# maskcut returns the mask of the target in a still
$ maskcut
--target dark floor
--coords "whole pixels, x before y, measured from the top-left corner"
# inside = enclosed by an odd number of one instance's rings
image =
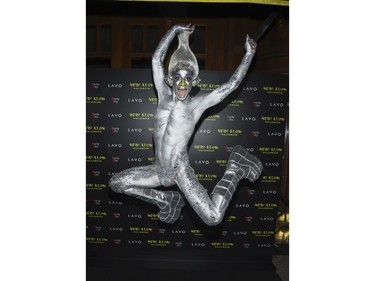
[[[145,268],[141,266],[136,268],[112,267],[88,267],[86,273],[86,281],[148,281],[152,280],[157,281],[168,281],[172,280],[185,281],[198,281],[202,280],[207,281],[231,281],[244,280],[245,276],[247,281],[289,281],[289,255],[275,255],[272,260],[274,266],[272,270],[268,267],[252,268],[247,268],[243,267],[215,269],[208,266],[203,270],[195,269],[187,270],[180,269],[168,270],[156,268]]]

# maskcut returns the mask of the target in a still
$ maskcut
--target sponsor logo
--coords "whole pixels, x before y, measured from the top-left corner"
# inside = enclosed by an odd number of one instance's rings
[[[245,236],[249,233],[246,231],[235,231],[234,230],[233,235],[238,236]]]
[[[217,179],[217,175],[215,174],[196,174],[198,180],[203,181],[211,181]]]
[[[120,113],[108,113],[107,116],[109,118],[121,118],[124,116]]]
[[[128,98],[127,101],[129,103],[142,103],[143,102],[142,98]]]
[[[121,239],[112,239],[112,241],[115,245],[119,245],[121,243]]]
[[[263,92],[264,91],[269,94],[283,94],[287,92],[287,88],[285,87],[278,87],[268,86],[264,86],[263,88]]]
[[[270,222],[274,221],[274,218],[272,217],[260,217],[259,220],[262,221],[270,221]]]
[[[277,162],[266,162],[265,165],[267,167],[278,167],[281,165]]]
[[[196,144],[195,146],[194,144],[194,149],[195,149],[199,152],[216,152],[219,148],[219,146],[215,145],[204,145]]]
[[[132,163],[133,162],[140,162],[138,163],[142,162],[142,158],[132,158],[128,157],[127,160],[127,161]]]
[[[117,157],[113,156],[112,155],[111,160],[113,163],[118,163],[120,161],[120,157]]]
[[[114,133],[119,133],[120,128],[118,127],[111,127],[111,132]]]
[[[227,165],[227,160],[216,160],[216,164],[217,164],[222,167],[226,167]]]
[[[250,204],[244,203],[236,203],[235,206],[237,208],[250,208]]]
[[[195,160],[194,163],[198,165],[209,165],[210,163],[210,161],[208,160]]]
[[[140,240],[128,240],[128,244],[134,245],[133,244],[141,245],[142,243],[142,241]]]
[[[100,113],[91,113],[91,117],[94,119],[98,119],[100,115]]]
[[[133,149],[134,150],[149,150],[153,148],[153,144],[151,143],[129,143],[129,147]]]
[[[108,213],[101,211],[86,211],[86,216],[89,218],[103,218],[108,215],[106,214]]]
[[[258,137],[260,133],[259,131],[251,131],[250,134],[250,136],[254,137]]]
[[[273,210],[277,208],[277,204],[275,203],[255,203],[254,205],[257,209],[262,210]]]
[[[173,234],[177,234],[184,235],[186,234],[186,231],[184,230],[174,230],[172,229],[171,233]]]
[[[104,132],[106,128],[103,126],[86,126],[86,133],[100,133]]]
[[[100,176],[100,171],[91,171],[93,176],[98,177]]]
[[[235,116],[233,115],[227,115],[227,121],[232,122],[235,120]]]
[[[142,217],[142,215],[140,214],[128,214],[128,216],[126,217],[133,219],[141,219]]]
[[[87,96],[86,99],[86,103],[89,104],[100,104],[106,101],[106,98],[102,96]]]
[[[166,229],[161,228],[157,228],[157,233],[161,234],[165,234]]]
[[[281,132],[272,132],[268,131],[267,134],[267,136],[272,137],[279,137],[283,136],[283,133]]]
[[[164,247],[169,245],[172,243],[168,240],[147,240],[147,244],[151,246],[155,246]]]
[[[197,134],[210,134],[211,132],[211,130],[209,129],[201,129],[197,131]]]
[[[107,86],[107,88],[121,88],[124,86],[120,83],[108,83]]]
[[[268,116],[262,116],[261,119],[265,124],[281,124],[287,120],[283,117],[269,116]]]
[[[155,157],[153,156],[149,157],[148,156],[147,160],[149,163],[154,164],[155,160]]]
[[[93,237],[86,237],[86,241],[91,244],[104,244],[108,242],[108,239],[107,238]]]
[[[174,246],[177,247],[181,247],[183,243],[181,242],[174,242]]]
[[[280,102],[281,103],[277,102],[270,102],[269,105],[271,107],[280,107],[280,108],[284,107],[284,103]]]
[[[259,151],[263,154],[278,154],[283,152],[283,148],[277,147],[259,147]]]
[[[101,163],[106,160],[106,157],[105,156],[97,155],[89,155],[87,156],[86,157],[86,162],[91,163]]]
[[[153,221],[158,220],[158,217],[156,213],[149,213],[148,215],[147,213],[147,218],[148,218]]]
[[[112,213],[112,217],[116,219],[119,219],[121,215],[120,213]]]
[[[227,249],[232,248],[234,247],[234,243],[230,242],[211,242],[211,246],[214,248],[225,248]]]
[[[236,220],[237,218],[237,217],[233,215],[229,215],[226,217],[226,221],[228,222],[232,222]]]
[[[244,104],[244,100],[242,99],[236,99],[232,100],[224,100],[223,102],[229,106],[232,107],[238,107],[243,105]]]
[[[120,98],[118,97],[111,97],[111,102],[115,104],[118,104],[120,100]]]
[[[110,205],[122,205],[123,203],[124,202],[118,201],[109,200],[108,203]]]
[[[262,190],[262,194],[267,195],[276,195],[277,193],[277,191],[275,190]]]
[[[148,227],[129,227],[129,231],[135,234],[148,234],[152,232],[152,228]]]
[[[106,188],[106,184],[92,183],[86,183],[86,188],[89,190],[104,190],[102,189]]]
[[[253,122],[257,120],[258,119],[254,116],[242,116],[241,119],[243,121],[249,121]]]
[[[247,194],[251,196],[254,195],[255,191],[256,190],[248,189],[247,190]]]
[[[93,82],[89,84],[90,86],[90,88],[94,89],[98,89],[100,85],[100,84],[96,82]]]
[[[199,86],[200,90],[205,91],[212,91],[219,87],[220,85],[220,84],[204,83],[200,83],[202,84],[198,84],[198,88]]]
[[[218,129],[217,130],[217,131],[220,135],[225,136],[232,136],[236,137],[242,134],[242,130],[238,129],[228,129],[220,128]]]
[[[129,128],[126,130],[130,133],[141,133],[142,132],[142,128]]]
[[[205,117],[205,121],[215,121],[219,119],[220,119],[220,115],[216,114],[215,115],[211,115],[206,118]]]
[[[263,243],[259,244],[258,242],[257,247],[260,248],[271,248],[271,244],[267,243]]]
[[[92,148],[98,149],[100,145],[100,143],[96,143],[92,142],[91,145],[92,143]]]
[[[94,205],[100,205],[101,201],[102,200],[97,199],[93,199],[92,201]]]
[[[114,232],[122,232],[124,229],[121,227],[109,227],[109,231]]]
[[[256,107],[259,108],[261,106],[262,102],[258,101],[254,101],[251,103],[252,107]]]
[[[205,243],[203,242],[192,242],[191,245],[193,247],[205,247]]]
[[[200,236],[203,235],[202,231],[198,229],[191,229],[190,231],[192,235],[196,236]]]
[[[254,92],[258,91],[258,88],[255,86],[244,86],[243,89],[243,91],[254,91]]]
[[[250,247],[250,243],[243,243],[242,246],[243,244],[243,248],[248,249]]]
[[[100,232],[102,228],[102,226],[94,226],[94,230],[98,232]]]
[[[131,112],[133,113],[129,113],[129,117],[130,117],[134,120],[149,120],[153,118],[154,116],[154,114],[153,113],[141,112]]]
[[[159,100],[155,97],[149,97],[148,100],[150,103],[156,105],[158,101]]]
[[[107,146],[109,148],[121,148],[124,146],[120,143],[108,143]]]
[[[251,222],[253,218],[252,216],[245,216],[244,218],[246,222]]]
[[[149,89],[153,88],[153,84],[151,83],[143,83],[131,82],[133,83],[129,83],[129,86],[134,90],[151,90]]]
[[[280,180],[280,176],[266,175],[265,175],[261,178],[261,182],[267,183],[266,182],[272,183],[279,182]]]
[[[254,230],[250,233],[254,236],[259,237],[267,237],[274,236],[274,231],[266,230]]]

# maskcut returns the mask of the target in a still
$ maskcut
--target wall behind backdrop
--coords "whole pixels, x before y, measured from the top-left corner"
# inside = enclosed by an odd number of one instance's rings
[[[154,155],[152,138],[154,113],[156,109],[157,101],[153,86],[151,70],[109,69],[87,69],[87,128],[87,176],[86,188],[87,192],[87,260],[98,258],[157,259],[169,258],[178,259],[236,261],[255,260],[262,256],[271,258],[274,248],[276,222],[282,184],[285,179],[286,136],[288,113],[288,76],[249,73],[239,88],[220,104],[208,110],[196,128],[196,132],[190,144],[189,153],[190,162],[202,184],[210,193],[223,174],[231,151],[235,145],[240,144],[262,161],[264,168],[263,174],[256,182],[252,183],[246,180],[241,181],[221,225],[213,227],[209,227],[202,223],[188,204],[183,209],[181,219],[172,225],[160,222],[157,218],[158,209],[154,206],[128,196],[113,193],[108,186],[108,181],[113,174],[134,166],[148,165],[154,163]],[[198,86],[201,91],[209,93],[219,85],[229,80],[232,73],[212,71],[202,71],[200,75],[203,81]]]

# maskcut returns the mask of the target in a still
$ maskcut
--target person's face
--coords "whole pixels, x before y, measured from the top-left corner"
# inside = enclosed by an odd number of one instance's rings
[[[186,99],[192,88],[192,75],[189,71],[185,70],[179,70],[174,74],[173,79],[173,84],[172,88],[175,95],[177,96],[178,100],[183,101]]]

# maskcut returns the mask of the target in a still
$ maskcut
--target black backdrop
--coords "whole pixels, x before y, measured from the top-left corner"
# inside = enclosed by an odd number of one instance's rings
[[[190,143],[189,154],[190,162],[203,186],[210,192],[223,174],[231,149],[239,143],[263,162],[264,170],[260,178],[254,184],[246,180],[241,181],[223,220],[219,226],[209,227],[203,224],[187,203],[183,209],[181,219],[170,225],[157,220],[157,207],[130,197],[113,193],[108,187],[108,181],[114,173],[135,166],[152,164],[154,160],[152,136],[154,115],[157,103],[156,94],[153,87],[151,70],[87,69],[87,91],[86,102],[87,124],[86,128],[87,152],[86,158],[87,178],[86,188],[87,192],[86,224],[87,236],[87,258],[135,259],[148,257],[157,259],[164,258],[204,260],[249,260],[272,256],[277,211],[283,172],[283,164],[286,126],[288,115],[288,75],[269,75],[249,73],[239,88],[220,104],[208,110],[203,116]],[[221,84],[229,80],[231,73],[224,72],[200,71],[202,81],[197,90],[208,93]]]

